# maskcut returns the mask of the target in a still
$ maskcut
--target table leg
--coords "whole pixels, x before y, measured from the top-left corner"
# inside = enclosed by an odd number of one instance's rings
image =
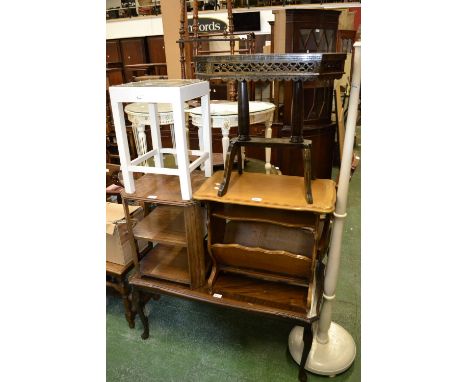
[[[212,135],[211,118],[209,106],[210,104],[210,97],[209,93],[201,97],[202,119],[202,136],[200,141],[201,143],[200,149],[204,153],[208,153],[208,157],[204,164],[203,169],[205,173],[205,177],[211,177],[213,172],[212,149]]]
[[[148,104],[148,107],[150,119],[150,124],[151,134],[153,149],[157,150],[156,154],[154,158],[155,167],[164,167],[163,156],[161,152],[162,148],[161,135],[160,126],[157,108],[157,104]]]
[[[309,355],[311,348],[313,340],[313,337],[312,326],[310,323],[305,325],[303,333],[303,350],[300,364],[299,375],[299,380],[302,382],[306,382],[307,380],[307,375],[305,371],[305,364]]]
[[[221,128],[222,136],[222,141],[223,159],[224,167],[226,167],[226,161],[227,153],[229,145],[229,136],[230,126],[228,121],[225,121],[223,127]]]
[[[303,152],[304,172],[304,183],[306,198],[306,200],[308,204],[312,204],[313,202],[311,186],[312,175],[311,154],[311,145],[303,148]]]
[[[147,153],[147,144],[146,140],[145,127],[147,127],[143,124],[137,124],[137,148],[138,156],[141,156]],[[149,165],[148,164],[146,160],[145,159],[145,161],[141,163],[145,166]]]
[[[134,287],[132,297],[133,303],[143,325],[144,330],[140,337],[143,339],[147,339],[149,336],[149,324],[148,319],[145,315],[144,313],[143,304],[141,300],[141,293],[138,289]]]
[[[270,174],[272,166],[271,165],[271,149],[272,148],[269,147],[265,148],[265,166],[266,174]],[[267,120],[265,122],[265,128],[266,126],[265,133],[265,138],[271,138],[272,136],[272,127],[271,129],[273,118],[273,111],[269,116]]]
[[[121,292],[121,294],[123,301],[125,312],[125,316],[130,328],[134,328],[135,324],[134,319],[134,315],[132,307],[130,302],[128,286],[125,280],[120,279],[119,281],[119,285]]]
[[[176,98],[172,103],[173,116],[174,120],[174,133],[176,145],[177,159],[177,166],[180,184],[181,195],[183,200],[190,200],[192,196],[191,177],[190,179],[189,161],[187,147],[187,139],[185,125],[185,114],[184,105],[181,100]]]
[[[237,142],[236,141],[230,142],[226,158],[223,180],[219,187],[218,192],[218,196],[220,197],[226,194],[229,184],[232,169],[234,161],[235,156],[237,155],[239,161],[239,152],[240,148]],[[238,166],[238,168],[241,172],[241,167]]]

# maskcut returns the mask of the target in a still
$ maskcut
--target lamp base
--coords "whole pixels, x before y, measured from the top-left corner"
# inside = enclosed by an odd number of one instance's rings
[[[321,344],[316,341],[315,334],[312,347],[305,365],[305,369],[313,373],[321,375],[327,375],[331,377],[343,372],[351,366],[356,356],[356,345],[351,335],[342,327],[336,323],[332,322],[328,333],[329,337],[329,341],[325,344]],[[290,333],[288,343],[290,353],[296,363],[300,364],[303,347],[303,343],[302,339],[303,333],[303,327],[299,326],[295,326]],[[314,322],[314,333],[317,333],[317,324]]]

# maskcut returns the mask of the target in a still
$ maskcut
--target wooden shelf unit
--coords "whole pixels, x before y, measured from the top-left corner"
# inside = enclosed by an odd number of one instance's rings
[[[144,218],[134,226],[129,224],[130,241],[134,255],[133,261],[135,265],[136,273],[144,277],[167,280],[188,285],[192,288],[197,288],[205,284],[207,265],[204,254],[205,221],[203,211],[199,202],[182,200],[180,190],[180,184],[177,176],[154,174],[146,174],[135,181],[135,190],[133,194],[122,192],[122,198],[126,214],[128,214],[128,201],[138,202],[144,206],[145,214]],[[135,239],[143,239],[156,244],[147,254],[139,253],[135,244]],[[191,176],[192,189],[196,191],[205,179],[204,174],[198,171],[194,171]]]

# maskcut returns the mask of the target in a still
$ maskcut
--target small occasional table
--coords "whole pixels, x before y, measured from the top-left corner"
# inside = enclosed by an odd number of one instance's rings
[[[221,129],[222,135],[223,163],[225,163],[227,153],[229,145],[229,134],[230,128],[238,126],[238,106],[237,102],[227,101],[211,101],[210,106],[211,122],[212,128],[217,128]],[[272,124],[275,105],[269,102],[251,101],[249,104],[249,119],[250,124],[264,123],[266,128],[265,131],[265,138],[271,138],[272,134]],[[198,107],[186,110],[190,115],[193,125],[200,128],[203,124],[201,107]],[[270,174],[271,168],[271,148],[265,148],[265,165],[266,173]]]
[[[123,301],[125,312],[125,316],[127,321],[130,328],[134,328],[135,324],[134,319],[136,313],[132,310],[132,306],[130,300],[130,292],[127,279],[127,275],[133,267],[133,263],[131,261],[129,264],[125,265],[116,264],[108,261],[106,261],[106,286],[111,288],[115,290],[121,297]]]
[[[141,156],[147,153],[147,143],[145,131],[146,126],[150,126],[150,117],[147,103],[132,103],[125,106],[124,110],[127,115],[129,120],[132,124],[133,133],[138,156]],[[169,125],[171,134],[172,144],[175,148],[174,125],[174,121],[171,104],[167,103],[160,103],[158,106],[158,112],[157,114],[159,125]],[[148,161],[142,162],[147,166]],[[185,106],[188,107],[187,103]]]

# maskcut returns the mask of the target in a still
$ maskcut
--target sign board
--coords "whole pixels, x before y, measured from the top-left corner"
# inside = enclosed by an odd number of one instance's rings
[[[201,17],[203,18],[198,18],[198,31],[200,34],[205,33],[216,33],[216,32],[220,33],[227,29],[227,25],[224,21],[216,19],[210,18],[205,18]],[[188,19],[188,27],[189,33],[193,33],[193,19]]]

